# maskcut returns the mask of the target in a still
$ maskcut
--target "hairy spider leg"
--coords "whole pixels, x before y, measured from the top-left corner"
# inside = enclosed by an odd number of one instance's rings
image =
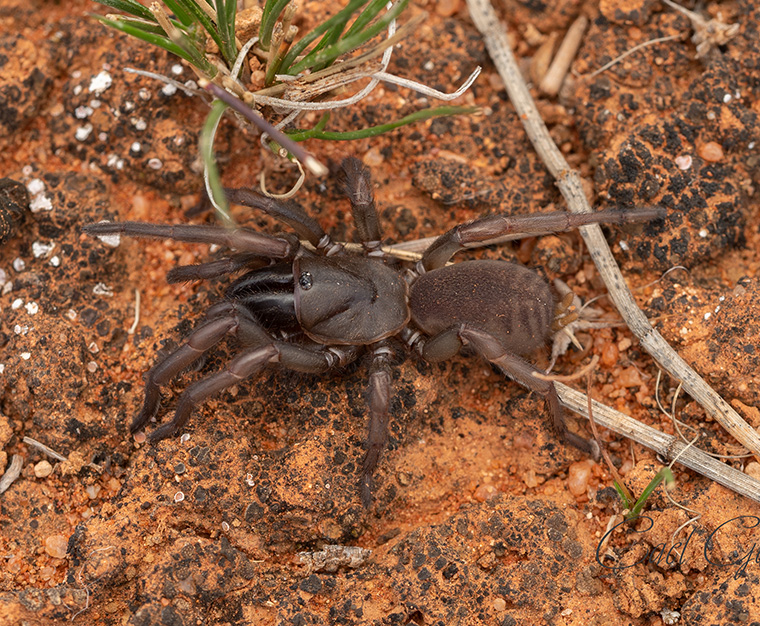
[[[370,368],[370,375],[368,393],[369,425],[366,445],[367,449],[362,464],[362,471],[360,481],[360,493],[363,506],[368,509],[371,504],[371,496],[373,488],[373,473],[378,464],[381,455],[386,445],[388,436],[388,419],[392,389],[390,367],[390,360],[392,353],[386,342],[380,342],[373,353],[373,359]]]
[[[294,200],[283,201],[263,195],[250,188],[225,188],[225,194],[228,200],[233,203],[258,209],[293,228],[300,237],[308,241],[316,247],[328,236],[316,220],[307,214],[303,207]]]
[[[279,358],[278,349],[272,344],[244,350],[226,365],[224,370],[210,375],[189,386],[179,397],[174,415],[171,421],[160,426],[149,435],[149,439],[154,442],[176,434],[187,422],[194,408],[205,399],[214,394],[232,386],[258,373],[269,363],[277,362]]]
[[[499,214],[483,217],[470,222],[456,226],[436,239],[425,251],[420,262],[422,268],[426,271],[442,267],[458,252],[465,249],[468,245],[490,240],[513,233],[535,234],[535,235],[569,231],[593,223],[619,224],[649,221],[665,216],[665,210],[659,206],[627,210],[607,209],[591,213],[572,213],[561,211],[514,216]]]
[[[240,321],[236,311],[230,307],[215,307],[207,314],[207,320],[191,332],[182,346],[168,355],[149,370],[146,376],[145,393],[143,408],[133,421],[130,427],[131,432],[135,432],[144,426],[158,411],[160,403],[160,387],[166,384],[191,365],[207,351],[222,340],[228,334],[235,335],[240,325]]]
[[[172,268],[167,274],[166,279],[169,284],[217,278],[231,274],[244,269],[250,270],[269,265],[269,259],[256,254],[246,253],[237,253],[217,260],[190,265],[182,265]]]
[[[231,229],[213,225],[167,225],[127,221],[123,222],[103,222],[87,224],[81,230],[88,235],[95,236],[122,234],[127,236],[166,239],[191,243],[201,243],[214,244],[263,257],[282,259],[292,258],[300,245],[296,238],[283,235],[278,237],[267,235],[245,227]]]
[[[258,209],[293,228],[300,237],[308,241],[320,250],[329,251],[335,249],[332,240],[315,219],[308,215],[302,206],[294,200],[283,201],[265,196],[250,188],[225,188],[225,194],[230,202]],[[356,157],[348,157],[342,162],[343,188],[351,203],[353,216],[361,240],[370,250],[379,247],[381,233],[373,197],[371,176],[368,169]]]
[[[365,455],[363,460],[360,481],[360,494],[363,507],[370,508],[374,483],[373,476],[388,439],[388,420],[392,390],[390,366],[392,351],[385,340],[372,346],[372,362],[370,368],[368,392],[368,404],[369,420]],[[344,193],[349,199],[359,238],[369,255],[380,254],[382,233],[375,203],[371,174],[359,159],[352,156],[343,160],[341,167],[341,182]]]
[[[354,157],[344,159],[342,163],[342,187],[345,194],[350,200],[353,218],[361,241],[369,251],[379,248],[382,233],[376,209],[371,176],[369,171],[360,160]]]
[[[243,308],[232,302],[222,302],[210,309],[209,314],[212,318],[190,334],[184,344],[151,369],[147,377],[144,408],[131,426],[132,433],[143,426],[157,411],[160,397],[160,387],[168,382],[229,334],[237,336],[244,348],[221,371],[213,373],[189,386],[179,397],[173,419],[155,430],[149,436],[150,441],[157,441],[173,435],[186,424],[194,408],[210,396],[255,375],[270,363],[278,363],[286,369],[315,374],[323,373],[339,365],[344,365],[356,359],[360,350],[355,346],[321,346],[317,348],[305,347],[273,339],[255,319]]]
[[[554,383],[534,376],[539,370],[517,355],[505,349],[497,337],[489,333],[465,324],[461,324],[443,331],[427,340],[422,348],[422,355],[425,360],[432,362],[442,361],[455,356],[464,345],[471,347],[478,354],[498,367],[503,374],[526,387],[543,395],[547,403],[553,418],[553,425],[558,435],[576,447],[598,459],[599,447],[593,439],[586,439],[570,431],[567,426]]]
[[[270,263],[270,258],[287,259],[293,258],[300,245],[294,236],[285,235],[277,237],[262,234],[248,228],[231,229],[213,225],[162,225],[130,221],[125,222],[103,222],[90,224],[83,226],[83,232],[92,236],[121,234],[134,237],[159,238],[194,243],[208,243],[234,248],[238,251],[223,259],[193,265],[177,266],[167,273],[167,282],[173,283],[213,278],[230,274],[242,269],[254,269]]]

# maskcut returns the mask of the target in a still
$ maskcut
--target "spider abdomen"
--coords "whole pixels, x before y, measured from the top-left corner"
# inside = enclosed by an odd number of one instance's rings
[[[436,269],[421,275],[411,287],[410,304],[413,323],[425,333],[432,336],[454,326],[465,324],[487,332],[502,342],[504,348],[516,354],[528,354],[546,343],[551,333],[555,301],[549,285],[535,272],[519,265],[497,260],[481,260],[464,262]]]

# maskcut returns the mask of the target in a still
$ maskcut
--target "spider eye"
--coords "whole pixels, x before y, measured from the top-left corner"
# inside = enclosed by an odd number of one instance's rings
[[[300,286],[303,290],[307,290],[311,288],[313,284],[313,280],[312,275],[308,272],[302,272],[299,277],[298,281]]]

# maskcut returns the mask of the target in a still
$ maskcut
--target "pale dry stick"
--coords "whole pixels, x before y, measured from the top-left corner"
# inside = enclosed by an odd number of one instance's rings
[[[25,435],[22,442],[41,451],[55,460],[62,462],[67,461],[67,458],[51,448],[32,438]],[[101,473],[103,472],[103,467],[90,461],[87,466]]]
[[[41,451],[49,456],[55,460],[62,462],[67,461],[66,457],[57,452],[51,448],[32,438],[28,437],[24,437],[23,440],[24,443],[33,447]]]
[[[23,465],[23,457],[17,454],[13,454],[11,460],[11,462],[0,479],[0,494],[6,491],[16,479],[20,476]]]
[[[557,95],[581,44],[583,35],[588,24],[588,20],[584,15],[580,15],[573,23],[568,30],[546,74],[540,84],[540,90],[547,95],[552,96]]]
[[[682,381],[685,390],[694,399],[734,437],[760,460],[760,437],[723,398],[718,395],[675,351],[652,326],[636,304],[614,259],[600,227],[596,225],[581,226],[579,230],[614,303],[628,326],[644,348],[674,379]],[[541,159],[554,178],[571,212],[582,213],[592,211],[582,188],[580,175],[571,169],[551,138],[519,71],[503,28],[488,0],[467,0],[472,19],[483,36],[486,46],[529,137]],[[760,490],[760,482],[754,481],[756,489]]]
[[[201,97],[206,95],[204,91],[193,87],[167,76],[144,70],[129,67],[125,67],[123,71],[126,73],[130,73],[150,78],[164,83],[167,85],[171,85],[180,90],[188,97],[196,96]]]
[[[596,424],[609,429],[649,448],[668,460],[677,459],[680,464],[740,494],[760,502],[760,482],[746,474],[726,464],[714,459],[687,443],[680,441],[677,437],[665,434],[592,399],[593,414]],[[562,404],[572,411],[588,419],[587,396],[583,393],[558,382],[555,385]]]
[[[619,559],[615,553],[610,550],[608,552],[608,545],[611,539],[612,535],[610,531],[624,520],[623,516],[615,512],[608,520],[601,543],[597,546],[597,555],[602,555],[602,558],[607,558],[616,563]]]
[[[133,322],[128,330],[128,334],[132,335],[135,333],[139,323],[140,317],[140,313],[141,297],[139,289],[135,289],[135,294],[134,317]]]

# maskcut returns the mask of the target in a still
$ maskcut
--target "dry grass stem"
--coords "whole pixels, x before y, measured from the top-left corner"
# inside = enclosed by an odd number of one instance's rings
[[[588,20],[585,16],[581,15],[574,22],[568,30],[546,74],[540,84],[540,90],[547,95],[552,96],[557,95],[582,42],[583,35],[588,24]]]

